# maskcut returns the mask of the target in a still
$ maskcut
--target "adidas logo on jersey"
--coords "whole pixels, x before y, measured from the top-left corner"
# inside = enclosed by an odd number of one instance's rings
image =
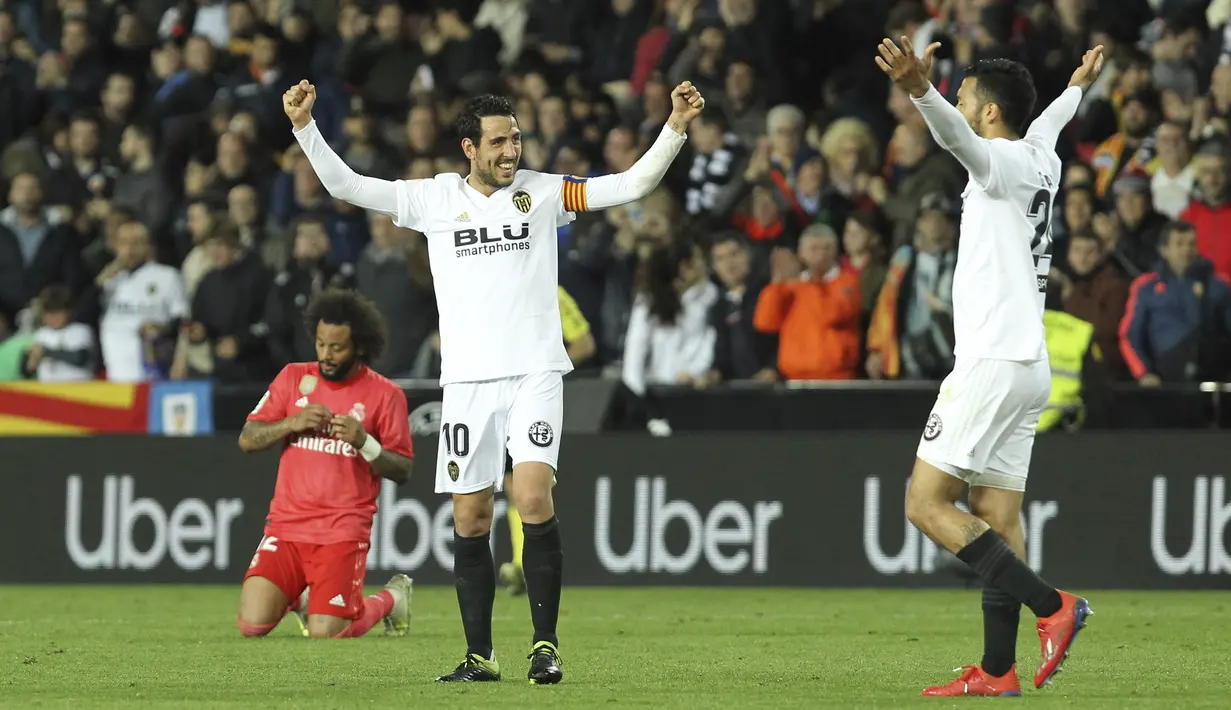
[[[341,594],[334,595],[334,597],[330,599],[328,603],[333,606],[340,607],[345,607],[346,603]]]
[[[454,221],[459,222],[469,222],[470,218],[468,212],[464,212],[456,217]]]
[[[305,396],[300,397],[295,403],[295,407],[302,408],[308,406],[308,398]]]

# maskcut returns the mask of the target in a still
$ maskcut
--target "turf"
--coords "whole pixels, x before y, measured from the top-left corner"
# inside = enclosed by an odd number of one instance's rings
[[[447,686],[430,681],[457,663],[464,648],[452,588],[418,588],[411,636],[396,640],[370,636],[349,641],[312,641],[296,636],[289,621],[266,639],[240,639],[233,623],[237,589],[209,587],[0,587],[0,707],[298,707],[311,709],[366,707],[455,707],[588,708],[617,706],[684,708],[951,707],[987,702],[982,699],[925,699],[917,697],[922,686],[951,678],[950,669],[979,659],[978,592],[742,589],[566,589],[562,626],[565,683],[555,687],[531,687],[525,681],[528,617],[525,598],[498,597],[494,633],[506,680],[498,684]],[[1024,687],[1025,701],[1036,707],[1127,708],[1226,708],[1231,687],[1231,638],[1225,593],[1101,593],[1088,594],[1097,613],[1056,685],[1039,691]],[[1037,665],[1038,645],[1024,612],[1019,655],[1024,686]]]

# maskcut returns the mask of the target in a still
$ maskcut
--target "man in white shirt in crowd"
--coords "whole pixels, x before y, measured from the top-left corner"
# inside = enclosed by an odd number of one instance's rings
[[[1155,209],[1175,221],[1192,201],[1192,194],[1195,182],[1195,172],[1192,166],[1192,150],[1186,129],[1177,123],[1166,121],[1159,126],[1156,136],[1159,167],[1151,179],[1150,187]]]
[[[116,257],[97,277],[96,284],[102,291],[103,314],[100,323],[100,341],[107,380],[119,382],[137,382],[162,377],[160,362],[169,361],[178,327],[188,311],[184,283],[178,269],[151,261],[149,232],[143,223],[132,219],[118,228],[116,238]],[[161,357],[164,349],[168,357]]]
[[[95,352],[93,332],[88,325],[77,322],[70,322],[73,306],[70,289],[63,285],[52,285],[44,289],[37,300],[43,326],[35,332],[33,345],[26,352],[25,374],[44,382],[67,382],[93,380],[95,375]]]
[[[959,90],[956,109],[929,82],[935,42],[919,58],[905,36],[902,49],[885,38],[875,62],[913,99],[939,146],[951,153],[968,171],[953,287],[956,364],[945,381],[924,429],[907,493],[906,514],[913,524],[968,565],[983,579],[984,658],[954,681],[923,690],[924,696],[1019,696],[1021,692],[1015,669],[1015,648],[1021,605],[1028,606],[1037,618],[1043,660],[1034,678],[1036,688],[1052,681],[1090,613],[1088,601],[1049,585],[1024,563],[1025,546],[1020,517],[1036,426],[1050,393],[1050,374],[1042,317],[1051,256],[1050,213],[1061,178],[1061,163],[1054,149],[1059,134],[1075,115],[1085,89],[1096,79],[1102,65],[1102,46],[1087,52],[1065,92],[1032,123],[1027,124],[1037,98],[1033,80],[1025,66],[1006,59],[979,60],[969,68]],[[971,513],[955,506],[968,487]]]
[[[310,114],[317,90],[305,80],[285,92],[283,103],[298,141],[325,189],[336,199],[391,216],[396,225],[426,234],[440,317],[443,401],[436,478],[436,492],[452,494],[454,506],[454,570],[458,600],[468,647],[465,659],[440,682],[498,681],[502,677],[492,649],[491,622],[497,576],[489,544],[495,492],[503,488],[506,450],[513,463],[510,492],[523,521],[525,581],[535,630],[528,678],[534,684],[554,684],[562,680],[556,635],[563,564],[560,531],[552,497],[563,416],[563,375],[573,369],[564,345],[558,298],[557,228],[573,221],[576,212],[610,207],[636,201],[654,190],[686,140],[685,132],[705,104],[698,90],[686,81],[672,91],[672,112],[651,148],[625,172],[593,178],[553,175],[518,169],[522,153],[521,133],[510,100],[489,94],[471,99],[458,115],[457,131],[462,151],[471,164],[468,177],[446,172],[429,179],[389,181],[357,175],[326,143]]]

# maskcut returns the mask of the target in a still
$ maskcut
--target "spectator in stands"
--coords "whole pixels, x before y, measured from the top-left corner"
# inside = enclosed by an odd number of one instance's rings
[[[133,77],[127,74],[115,72],[108,76],[101,93],[100,100],[101,110],[100,115],[101,141],[104,158],[113,165],[125,162],[121,152],[123,134],[132,123],[136,109],[136,83]]]
[[[1099,86],[1097,93],[1093,86],[1082,103],[1077,131],[1077,139],[1084,143],[1102,143],[1121,131],[1123,124],[1123,113],[1127,98],[1151,86],[1151,71],[1153,64],[1149,55],[1132,46],[1118,47],[1108,59],[1108,69],[1095,85],[1104,84],[1106,88]]]
[[[1158,92],[1151,88],[1144,88],[1126,97],[1121,116],[1122,130],[1099,145],[1093,156],[1092,163],[1097,173],[1096,194],[1101,197],[1107,195],[1116,179],[1123,173],[1147,173],[1154,142],[1147,143],[1161,117],[1161,107]]]
[[[870,379],[942,379],[953,367],[955,341],[952,310],[952,284],[957,261],[956,250],[958,205],[943,194],[935,193],[922,199],[914,238],[895,252],[884,284],[880,291],[867,333],[866,373]]]
[[[267,299],[264,315],[269,353],[274,366],[278,368],[288,363],[312,361],[315,357],[315,335],[303,327],[301,316],[304,308],[316,293],[328,288],[349,288],[354,268],[348,263],[339,268],[330,262],[330,244],[324,221],[314,216],[300,216],[292,223],[293,247],[291,263],[275,277]]]
[[[387,215],[369,212],[369,228],[372,239],[356,265],[356,284],[358,291],[374,302],[389,323],[398,325],[390,330],[384,357],[374,365],[378,371],[390,377],[405,378],[427,375],[414,372],[416,360],[425,343],[438,329],[439,320],[426,253],[426,241],[422,235],[395,226]]]
[[[338,75],[344,83],[354,87],[363,99],[366,110],[380,116],[404,115],[408,107],[408,91],[425,59],[423,52],[409,39],[405,14],[401,4],[392,0],[381,0],[375,14],[375,20],[361,11],[339,15],[338,32],[344,42],[338,55]],[[374,27],[376,33],[368,34],[369,27]]]
[[[690,132],[691,144],[695,154],[688,175],[688,186],[684,196],[686,212],[694,216],[717,211],[721,213],[728,212],[736,194],[744,192],[744,182],[740,178],[748,163],[748,151],[730,129],[729,123],[720,109],[708,110],[698,118]]]
[[[210,196],[217,201],[222,201],[233,187],[243,184],[251,184],[260,180],[263,176],[252,157],[256,147],[251,144],[238,132],[230,131],[220,135],[217,142],[216,159],[210,174],[211,178],[207,188]],[[317,180],[316,185],[318,190],[323,193]]]
[[[855,118],[841,118],[832,123],[821,138],[821,152],[824,156],[829,169],[829,184],[847,201],[849,211],[875,207],[875,203],[868,194],[868,189],[873,180],[878,164],[878,149],[873,132],[865,123]],[[841,214],[836,216],[844,222],[847,215]]]
[[[710,386],[733,380],[754,380],[771,383],[777,379],[777,342],[774,336],[758,332],[753,325],[756,306],[764,284],[751,281],[751,262],[749,248],[739,232],[724,232],[715,238],[710,251],[714,274],[722,288],[722,293],[710,309],[709,321],[716,334],[711,368],[705,377],[697,380],[697,386]]]
[[[1128,372],[1119,348],[1119,325],[1124,316],[1128,295],[1128,281],[1109,261],[1097,236],[1091,231],[1080,231],[1070,235],[1067,244],[1067,270],[1052,268],[1048,289],[1059,290],[1059,305],[1064,312],[1089,323],[1093,326],[1092,342],[1098,346],[1103,368],[1112,380],[1127,379]]]
[[[172,196],[167,188],[166,179],[156,161],[156,144],[153,132],[148,126],[133,124],[124,130],[119,147],[120,157],[126,167],[126,173],[117,176],[112,194],[112,203],[132,210],[155,236],[162,255],[168,258],[175,258],[169,241],[162,242],[163,232],[169,222]]]
[[[861,300],[858,279],[839,265],[838,236],[824,223],[814,223],[799,238],[798,257],[783,249],[775,250],[771,258],[771,282],[760,294],[754,316],[754,325],[759,332],[779,335],[778,371],[788,380],[837,380],[854,378],[858,369],[862,335],[859,329]]]
[[[1195,174],[1192,164],[1192,152],[1186,127],[1171,121],[1163,123],[1158,129],[1156,136],[1157,140],[1159,165],[1151,180],[1151,193],[1155,209],[1168,219],[1175,220],[1190,204],[1195,183]]]
[[[246,248],[258,251],[267,265],[279,267],[285,266],[289,259],[289,249],[283,248],[283,244],[275,240],[267,238],[263,212],[258,191],[253,185],[242,183],[230,189],[226,197],[226,218],[238,231],[241,244]]]
[[[648,385],[692,385],[706,377],[713,363],[716,334],[708,319],[710,309],[719,298],[718,288],[709,280],[705,256],[700,247],[682,240],[667,246],[654,248],[640,267],[636,299],[630,316],[622,365],[622,381],[637,397],[644,397]]]
[[[890,147],[892,158],[892,179],[880,195],[872,195],[878,205],[895,224],[892,243],[885,245],[887,249],[897,249],[913,242],[922,198],[935,193],[952,196],[960,194],[967,179],[961,167],[951,155],[944,151],[937,150],[926,125],[914,122],[899,124],[894,132]]]
[[[1120,226],[1119,249],[1139,272],[1147,271],[1157,262],[1159,233],[1167,223],[1167,219],[1155,211],[1151,203],[1150,178],[1140,174],[1125,174],[1117,178],[1112,188],[1114,195],[1116,217]]]
[[[182,277],[174,267],[156,263],[152,258],[149,231],[142,222],[132,220],[119,227],[116,240],[116,258],[95,278],[102,304],[102,315],[99,331],[103,364],[109,381],[134,382],[165,377],[171,364],[175,340],[181,321],[188,313],[187,300]]]
[[[1214,274],[1212,264],[1198,255],[1196,230],[1186,222],[1174,222],[1165,227],[1160,243],[1161,258],[1156,271],[1142,275],[1133,282],[1120,332],[1121,351],[1133,377],[1143,386],[1156,386],[1163,382],[1192,382],[1224,378],[1231,369],[1231,357],[1226,346],[1231,334],[1231,286]]]
[[[766,106],[756,82],[756,70],[751,62],[738,58],[733,60],[727,65],[722,107],[730,123],[731,130],[738,136],[744,145],[753,145],[759,137],[768,134]]]
[[[166,42],[156,51],[155,66],[163,66],[157,75],[163,80],[156,90],[153,101],[149,108],[148,118],[153,122],[193,115],[204,111],[214,98],[218,87],[216,72],[217,55],[214,47],[206,37],[195,34],[187,39],[181,51],[175,42]]]
[[[1194,225],[1198,238],[1198,252],[1212,263],[1216,273],[1225,279],[1231,279],[1231,185],[1228,174],[1228,158],[1223,152],[1225,145],[1220,142],[1213,142],[1202,148],[1195,162],[1199,192],[1187,209],[1181,215],[1181,219]]]
[[[267,270],[254,255],[243,247],[233,229],[214,231],[206,243],[214,267],[201,279],[192,303],[192,322],[189,328],[189,336],[192,343],[209,342],[213,355],[213,377],[223,382],[250,382],[268,378],[272,369],[264,339],[266,334],[262,319],[266,296],[269,292],[271,279]]]
[[[842,254],[840,261],[842,270],[852,275],[858,280],[861,297],[861,323],[860,332],[865,332],[870,321],[871,313],[887,273],[885,226],[878,213],[870,211],[858,211],[849,215],[844,226],[842,237]]]
[[[63,223],[65,214],[59,210],[49,210],[44,207],[42,186],[38,177],[31,173],[20,173],[13,178],[9,190],[9,206],[0,212],[0,319],[16,330],[18,313],[28,306],[33,298],[50,284],[66,284],[74,294],[80,291],[84,280],[78,251],[67,228]]]
[[[308,161],[300,155],[284,168],[284,174],[279,176],[278,186],[275,190],[273,206],[271,211],[273,222],[280,228],[288,228],[292,220],[300,214],[312,213],[329,219],[332,215],[333,202],[324,189]]]
[[[1063,212],[1060,224],[1052,224],[1057,241],[1063,240],[1067,235],[1092,229],[1097,199],[1091,186],[1077,185],[1065,189],[1063,193]]]
[[[85,324],[71,321],[73,310],[72,295],[67,286],[56,284],[44,289],[38,299],[42,325],[34,334],[34,343],[27,351],[24,366],[24,375],[45,382],[91,381],[95,377],[96,363],[93,331]]]

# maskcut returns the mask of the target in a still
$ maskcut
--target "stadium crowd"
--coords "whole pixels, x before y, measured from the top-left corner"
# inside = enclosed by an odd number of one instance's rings
[[[32,0],[0,0],[0,196],[0,378],[89,379],[211,378],[223,382],[264,382],[287,361],[316,359],[299,313],[312,293],[330,286],[356,288],[376,303],[394,327],[379,371],[400,378],[438,375],[435,303],[423,237],[329,197],[295,144],[280,101],[287,87],[304,77],[317,86],[316,121],[340,154],[360,174],[409,179],[469,170],[450,128],[461,103],[476,92],[512,95],[523,139],[522,167],[581,176],[626,170],[652,141],[670,110],[670,87],[690,79],[709,100],[687,146],[658,191],[635,205],[582,216],[559,232],[560,280],[570,351],[584,373],[620,373],[634,393],[651,384],[714,385],[727,380],[940,379],[953,365],[951,286],[965,173],[937,148],[908,96],[889,85],[871,60],[881,37],[911,35],[917,48],[941,41],[933,83],[952,101],[965,68],[981,57],[1012,57],[1031,67],[1042,108],[1060,93],[1085,49],[1104,44],[1109,63],[1058,147],[1067,169],[1051,222],[1055,245],[1047,308],[1087,325],[1088,364],[1109,379],[1152,384],[1228,377],[1231,329],[1231,0]]]

